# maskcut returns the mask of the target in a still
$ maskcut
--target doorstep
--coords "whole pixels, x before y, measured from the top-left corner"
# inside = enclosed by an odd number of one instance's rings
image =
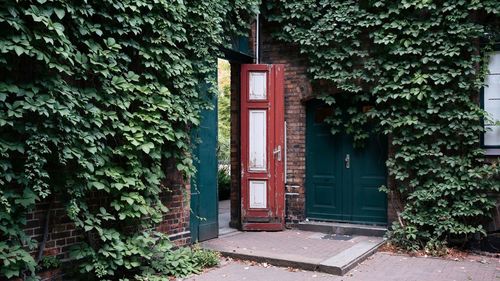
[[[387,231],[387,228],[382,226],[357,224],[346,223],[328,222],[308,220],[309,221],[304,221],[294,225],[298,229],[304,231],[309,231],[320,232],[329,234],[348,235],[375,236],[373,237],[384,237]]]
[[[224,256],[240,259],[272,264],[276,266],[299,268],[305,270],[319,271],[337,275],[343,275],[371,255],[384,243],[384,239],[379,237],[341,235],[295,230],[287,230],[280,232],[239,232],[233,233],[201,243],[201,247],[218,251]]]

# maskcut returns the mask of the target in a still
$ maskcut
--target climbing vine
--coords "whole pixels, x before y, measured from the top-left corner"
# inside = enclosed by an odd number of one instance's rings
[[[486,234],[483,225],[494,203],[488,194],[499,190],[499,182],[494,177],[498,172],[496,165],[487,163],[478,140],[484,129],[481,124],[482,118],[488,118],[480,107],[478,93],[484,82],[486,56],[500,33],[500,7],[496,0],[441,0],[366,1],[342,0],[285,0],[281,1],[266,1],[266,19],[277,27],[274,34],[275,38],[295,44],[308,61],[308,67],[316,94],[333,107],[333,114],[326,120],[331,126],[334,134],[343,129],[353,136],[356,145],[360,145],[373,133],[383,133],[391,139],[392,149],[387,164],[394,185],[382,187],[396,203],[398,217],[392,228],[392,241],[409,250],[425,249],[431,251],[442,249],[450,241],[463,241],[474,234]]]
[[[0,3],[0,184],[0,278],[18,276],[35,279],[35,261],[29,252],[38,246],[23,230],[27,212],[51,194],[66,205],[68,215],[85,239],[72,253],[72,257],[78,261],[80,271],[100,280],[116,280],[139,279],[144,275],[151,279],[155,272],[151,264],[155,258],[168,252],[169,244],[164,235],[153,230],[167,210],[160,199],[160,194],[171,187],[164,185],[170,163],[187,176],[192,170],[189,129],[199,124],[199,111],[206,106],[199,85],[213,80],[212,74],[219,46],[226,44],[231,36],[244,31],[258,6],[256,0],[157,0],[153,1],[129,0],[70,1],[62,0],[7,0]]]

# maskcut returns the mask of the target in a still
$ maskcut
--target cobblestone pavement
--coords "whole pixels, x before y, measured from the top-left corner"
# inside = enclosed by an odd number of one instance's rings
[[[325,280],[340,281],[437,281],[500,281],[500,260],[492,258],[473,256],[461,261],[457,261],[433,258],[413,257],[378,252],[344,276],[338,276],[315,272],[289,269],[240,261],[224,260],[220,267],[192,277],[186,280],[193,281],[234,281],[238,280],[265,281],[321,281]]]

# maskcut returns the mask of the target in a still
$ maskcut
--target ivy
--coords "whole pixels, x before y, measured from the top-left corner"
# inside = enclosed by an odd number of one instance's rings
[[[199,125],[199,111],[206,107],[199,84],[214,81],[212,75],[219,46],[227,44],[229,38],[248,27],[248,21],[258,8],[256,0],[187,0],[181,1],[157,0],[153,1],[129,0],[70,1],[62,0],[7,0],[0,3],[0,182],[0,275],[7,278],[24,275],[29,279],[35,279],[35,261],[27,252],[37,246],[23,231],[27,214],[35,205],[52,194],[66,204],[69,217],[84,235],[84,242],[72,251],[72,257],[78,261],[80,271],[100,280],[123,280],[140,277],[143,271],[151,275],[151,261],[160,253],[171,253],[166,237],[153,229],[167,211],[159,196],[171,187],[164,184],[169,163],[173,162],[179,171],[188,176],[193,170],[190,152],[190,128]]]
[[[483,133],[482,118],[488,118],[479,105],[478,93],[484,82],[486,55],[500,32],[498,1],[454,0],[433,1],[421,0],[387,1],[286,0],[266,2],[266,19],[275,25],[275,38],[295,44],[308,60],[308,70],[312,79],[314,92],[335,110],[327,120],[334,134],[343,129],[353,136],[357,146],[361,146],[371,133],[383,133],[391,139],[393,152],[386,163],[395,185],[383,188],[398,204],[398,220],[392,225],[392,239],[398,245],[411,250],[439,248],[445,246],[447,241],[461,241],[475,234],[486,234],[483,225],[493,206],[493,201],[488,194],[499,190],[499,183],[494,176],[499,173],[496,165],[487,162],[479,145],[479,136]]]

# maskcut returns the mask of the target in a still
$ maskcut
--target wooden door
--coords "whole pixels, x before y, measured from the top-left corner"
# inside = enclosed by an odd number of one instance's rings
[[[318,101],[310,101],[307,106],[306,139],[306,212],[308,218],[326,220],[360,223],[387,224],[387,203],[386,194],[379,191],[379,187],[386,184],[387,172],[385,162],[387,158],[387,142],[385,137],[372,135],[362,148],[354,148],[352,137],[343,132],[332,135],[329,126],[322,121],[332,113],[331,108]]]
[[[211,110],[206,109],[201,112],[201,125],[192,133],[192,140],[196,145],[193,152],[195,159],[196,173],[191,179],[191,215],[190,222],[191,238],[193,243],[199,242],[218,237],[218,180],[217,173],[218,169],[217,152],[217,120],[217,97],[211,97],[210,102],[215,108]]]
[[[338,135],[332,135],[329,127],[323,120],[333,113],[331,107],[320,106],[319,102],[314,100],[309,102],[306,111],[306,202],[307,216],[312,218],[344,221],[344,195],[343,182],[344,178],[342,161],[333,161],[333,159],[342,159],[343,155],[341,149],[333,149],[340,147],[343,141],[342,136]]]
[[[283,65],[264,65],[246,64],[241,66],[241,182],[242,230],[282,230],[284,225],[284,110]]]

